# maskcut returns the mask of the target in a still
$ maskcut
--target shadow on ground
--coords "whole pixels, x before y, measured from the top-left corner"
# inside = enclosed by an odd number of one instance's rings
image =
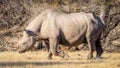
[[[47,66],[52,65],[57,65],[70,64],[87,64],[96,63],[94,62],[74,62],[70,61],[72,62],[0,62],[0,67],[9,66],[22,66],[31,65],[40,66],[44,66],[49,65]]]

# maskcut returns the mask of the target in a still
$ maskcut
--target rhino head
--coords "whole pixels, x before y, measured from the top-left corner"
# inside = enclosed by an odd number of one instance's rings
[[[23,36],[18,43],[18,47],[17,45],[18,49],[19,54],[20,53],[23,53],[31,49],[34,45],[38,39],[38,35],[35,33],[29,30],[24,30],[23,35]]]

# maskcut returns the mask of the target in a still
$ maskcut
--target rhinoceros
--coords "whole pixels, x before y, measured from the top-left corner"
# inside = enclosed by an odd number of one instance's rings
[[[18,48],[19,53],[21,53],[25,52],[31,48],[35,43],[37,41],[44,41],[48,43],[48,49],[49,51],[48,58],[52,58],[52,55],[59,56],[60,56],[58,52],[57,53],[57,48],[59,44],[60,44],[71,47],[74,46],[76,46],[82,43],[87,43],[89,47],[89,50],[87,58],[89,59],[93,58],[93,53],[96,49],[96,57],[101,57],[101,56],[103,52],[103,48],[102,48],[100,43],[100,39],[103,29],[104,24],[103,23],[101,19],[93,13],[80,12],[78,13],[66,13],[62,12],[52,9],[48,9],[40,13],[33,21],[31,21],[27,27],[23,32],[23,36],[19,43]]]

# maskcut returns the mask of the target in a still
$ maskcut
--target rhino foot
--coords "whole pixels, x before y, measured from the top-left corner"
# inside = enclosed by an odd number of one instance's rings
[[[87,60],[89,60],[93,58],[93,55],[88,55],[87,58]]]
[[[49,57],[48,55],[48,60],[51,60],[52,58],[53,57]]]
[[[103,57],[97,56],[98,57],[94,58],[100,60],[103,59]]]

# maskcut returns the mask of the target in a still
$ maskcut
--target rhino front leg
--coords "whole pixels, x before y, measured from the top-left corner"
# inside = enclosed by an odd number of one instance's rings
[[[48,53],[50,52],[50,49],[49,42],[45,41],[43,41],[43,45],[45,46]]]
[[[45,41],[43,41],[43,45],[45,45],[48,53],[48,59],[52,59],[52,51],[51,53],[49,42]]]
[[[53,55],[58,56],[57,50],[58,42],[56,38],[50,38],[49,41],[50,46],[50,50]]]
[[[52,53],[49,49],[48,59],[52,59]]]
[[[53,58],[51,57],[52,55],[59,56],[61,57],[64,58],[65,54],[64,54],[64,51],[58,51],[57,49],[58,49],[58,43],[60,42],[58,40],[57,38],[51,38],[49,39],[49,44],[50,44],[50,53],[49,54],[50,57]],[[51,54],[53,54],[51,55]]]

